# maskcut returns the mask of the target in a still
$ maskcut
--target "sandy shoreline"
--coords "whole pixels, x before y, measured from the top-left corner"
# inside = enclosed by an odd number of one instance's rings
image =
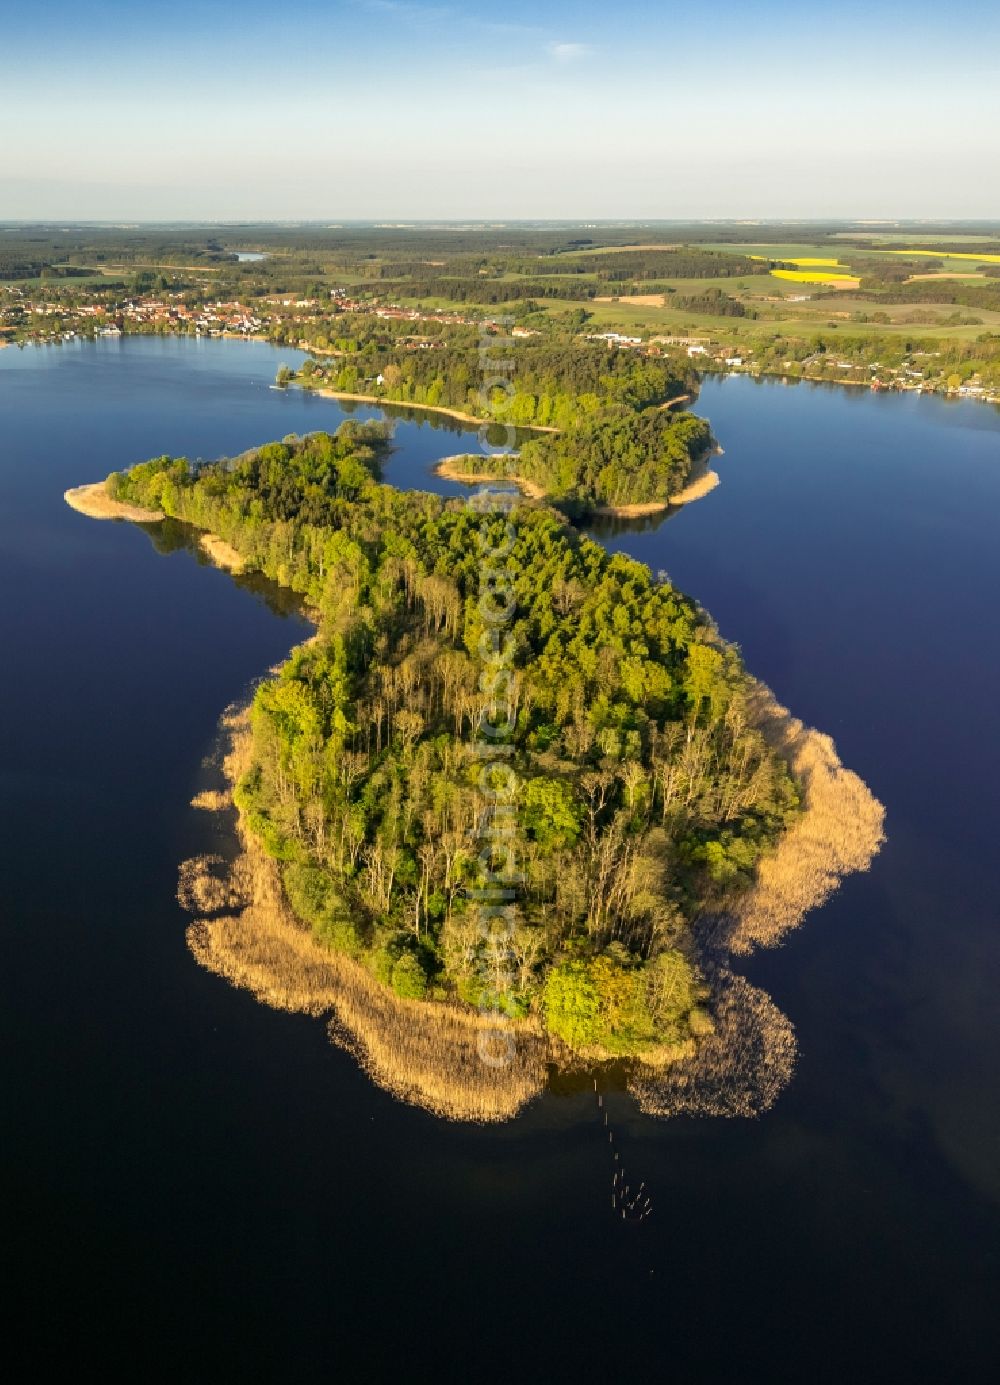
[[[642,502],[631,504],[598,507],[594,512],[597,516],[624,518],[640,517],[664,512],[669,509],[693,503],[707,495],[720,484],[721,478],[714,470],[706,469],[680,491],[672,495],[665,501]]]
[[[92,518],[102,520],[123,520],[139,523],[157,523],[165,518],[164,512],[145,509],[112,499],[106,489],[106,483],[102,481],[73,488],[64,492],[64,500],[72,508]]]
[[[470,423],[480,427],[507,426],[501,421],[472,415],[444,406],[433,406],[407,401],[392,400],[382,396],[334,390],[328,387],[316,387],[308,392],[323,397],[375,404],[381,406],[425,412],[449,417],[457,421]],[[536,425],[516,425],[525,431],[536,432],[556,433],[561,430],[550,426]]]
[[[164,513],[117,501],[108,495],[105,482],[97,482],[73,488],[64,492],[64,500],[72,508],[92,519],[125,521],[142,524],[159,523],[166,518]],[[215,534],[202,532],[199,536],[199,544],[203,552],[220,568],[235,573],[243,571],[246,563],[237,550]]]
[[[485,485],[494,482],[504,482],[514,485],[530,499],[538,501],[546,499],[546,493],[540,485],[518,475],[497,473],[491,474],[481,474],[463,469],[463,464],[468,462],[471,454],[459,454],[442,460],[434,466],[434,472],[443,478],[470,485],[481,484]]]
[[[594,513],[601,517],[624,518],[634,518],[663,513],[670,509],[693,503],[707,495],[720,484],[721,478],[716,472],[708,467],[708,458],[723,455],[723,449],[718,444],[714,444],[701,454],[693,464],[688,482],[683,488],[664,501],[639,502],[632,504],[598,507]]]
[[[232,573],[241,573],[245,567],[245,561],[240,553],[220,537],[210,532],[202,532],[199,538],[200,547],[213,562],[217,566]]]
[[[708,494],[720,484],[721,479],[715,470],[707,468],[704,472],[681,490],[670,497],[670,506],[680,506],[692,503]]]

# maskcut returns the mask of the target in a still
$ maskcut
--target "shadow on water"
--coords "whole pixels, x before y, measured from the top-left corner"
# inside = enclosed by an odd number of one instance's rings
[[[155,524],[136,525],[148,537],[155,551],[163,556],[185,553],[193,557],[199,566],[217,571],[217,567],[204,551],[200,541],[200,531],[192,526],[172,518],[167,518]],[[258,572],[228,574],[229,578],[239,589],[252,595],[274,615],[280,617],[303,617],[307,615],[304,603],[297,593],[280,585]]]
[[[672,519],[680,515],[684,507],[680,506],[672,506],[660,512],[647,515],[626,517],[608,516],[597,516],[587,520],[583,526],[587,534],[596,541],[605,544],[609,540],[635,534],[650,534],[657,533]]]

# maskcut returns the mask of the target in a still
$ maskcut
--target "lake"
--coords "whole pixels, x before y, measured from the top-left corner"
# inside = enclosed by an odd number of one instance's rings
[[[703,501],[654,524],[602,535],[694,594],[793,712],[835,736],[841,756],[886,804],[888,841],[868,876],[854,877],[781,948],[742,964],[794,1022],[802,1051],[793,1084],[759,1121],[647,1120],[622,1093],[608,1097],[624,1158],[654,1193],[655,1215],[638,1227],[615,1221],[608,1202],[606,1143],[587,1092],[548,1092],[509,1125],[483,1129],[444,1124],[376,1089],[316,1020],[269,1011],[193,963],[174,895],[178,861],[204,847],[205,821],[188,808],[222,710],[306,631],[268,584],[235,580],[132,526],[92,523],[63,505],[63,490],[162,451],[209,458],[294,432],[335,427],[347,412],[335,402],[270,388],[279,364],[302,357],[258,343],[134,338],[0,352],[0,643],[5,655],[0,743],[7,1304],[37,1371],[67,1353],[140,1377],[157,1366],[185,1379],[566,1381],[620,1375],[639,1381],[953,1381],[987,1378],[996,1359],[1000,1242],[1000,1005],[995,861],[1000,751],[993,723],[1000,666],[1000,627],[991,606],[1000,585],[1000,414],[984,406],[729,378],[706,380],[699,403],[723,444],[720,486]],[[387,480],[461,492],[431,474],[434,460],[464,448],[455,423],[400,420]]]

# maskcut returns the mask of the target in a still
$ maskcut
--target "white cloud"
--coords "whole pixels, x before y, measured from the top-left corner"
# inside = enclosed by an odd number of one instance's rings
[[[558,63],[567,64],[575,62],[587,56],[591,51],[590,45],[576,42],[554,42],[549,44],[547,50],[552,58]]]

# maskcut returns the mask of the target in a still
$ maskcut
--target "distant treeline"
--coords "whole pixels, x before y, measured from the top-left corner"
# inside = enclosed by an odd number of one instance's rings
[[[617,283],[633,280],[718,278],[766,274],[770,271],[768,262],[752,259],[746,256],[699,250],[689,247],[651,251],[625,251],[603,255],[597,254],[580,257],[574,261],[559,256],[554,262],[555,272],[565,273],[571,264],[575,272],[594,273],[602,282]]]
[[[68,275],[89,265],[154,263],[183,265],[201,261],[207,264],[222,264],[232,258],[215,236],[204,239],[152,229],[72,228],[59,232],[41,226],[36,230],[23,229],[0,235],[0,279],[35,278],[60,266],[68,266],[63,272]]]
[[[897,304],[912,303],[954,304],[989,311],[1000,311],[1000,283],[994,282],[988,282],[964,282],[948,279],[926,280],[908,283],[903,282],[887,285],[884,281],[863,279],[857,292],[846,291],[821,295],[846,300],[864,297],[869,301]]]
[[[430,278],[406,280],[388,279],[380,284],[380,292],[385,297],[410,300],[443,299],[449,302],[494,305],[529,299],[551,299],[576,300],[594,297],[600,291],[597,283],[587,281],[567,283],[549,279],[499,279],[476,275],[465,279],[447,278]]]
[[[381,292],[391,297],[413,299],[438,298],[460,303],[496,304],[526,299],[587,299],[601,294],[606,286],[655,283],[660,292],[667,286],[656,281],[672,279],[731,278],[769,273],[769,263],[747,257],[684,247],[580,256],[554,255],[547,260],[536,257],[531,260],[484,259],[480,257],[464,262],[452,258],[437,265],[421,262],[392,260],[355,266],[366,280],[378,281]]]
[[[756,319],[758,315],[757,310],[717,288],[711,288],[698,295],[674,295],[670,301],[672,307],[695,313],[718,316]]]

